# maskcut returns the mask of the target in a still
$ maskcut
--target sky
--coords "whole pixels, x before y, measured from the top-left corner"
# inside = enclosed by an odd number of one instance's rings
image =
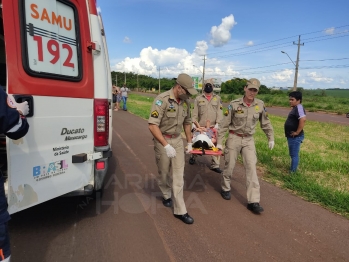
[[[261,1],[215,0],[203,0],[199,1],[187,0],[97,0],[98,9],[101,13],[106,34],[111,70],[119,72],[130,72],[157,77],[175,78],[180,73],[186,73],[192,76],[202,76],[204,69],[206,78],[219,78],[223,81],[235,78],[256,78],[268,87],[293,87],[294,81],[299,37],[300,35],[300,45],[297,86],[308,89],[349,88],[349,0],[299,0],[287,1],[265,0]]]

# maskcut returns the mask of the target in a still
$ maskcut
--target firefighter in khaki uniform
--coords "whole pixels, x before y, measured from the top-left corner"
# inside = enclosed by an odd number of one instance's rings
[[[247,85],[244,87],[245,97],[231,101],[226,111],[225,109],[223,119],[219,126],[217,148],[222,149],[222,140],[227,130],[229,130],[229,134],[224,151],[225,165],[222,177],[221,186],[222,188],[221,195],[225,200],[230,200],[231,196],[230,191],[231,187],[230,183],[233,170],[239,154],[241,153],[243,159],[243,163],[246,171],[246,177],[247,197],[248,203],[247,208],[255,213],[259,213],[265,210],[259,205],[260,199],[260,187],[257,175],[256,168],[257,159],[255,145],[253,136],[258,120],[262,129],[267,136],[270,150],[274,148],[274,131],[265,109],[264,102],[255,97],[259,90],[260,84],[259,80],[253,78],[247,81]]]
[[[184,175],[185,158],[183,141],[181,135],[182,127],[184,129],[188,145],[187,153],[192,150],[191,135],[191,123],[189,97],[198,93],[193,86],[193,80],[188,74],[179,74],[175,86],[171,89],[157,96],[153,103],[150,116],[148,122],[150,131],[154,137],[154,150],[159,174],[157,179],[158,185],[163,195],[163,205],[170,208],[172,204],[170,179],[172,166],[172,185],[174,204],[174,216],[187,224],[192,224],[194,221],[187,212],[183,197]]]
[[[197,96],[194,102],[194,106],[192,115],[192,119],[193,123],[198,122],[201,127],[206,127],[206,121],[208,120],[210,123],[210,128],[218,129],[218,123],[222,120],[223,116],[222,111],[222,105],[220,96],[213,93],[213,87],[211,83],[205,83],[204,91],[202,95]],[[219,167],[220,162],[218,156],[212,156],[211,166],[210,169],[218,173],[222,173],[222,171]]]

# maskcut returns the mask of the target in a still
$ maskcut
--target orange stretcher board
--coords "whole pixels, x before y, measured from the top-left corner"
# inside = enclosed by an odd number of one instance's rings
[[[214,155],[219,156],[223,155],[223,151],[219,150],[221,151],[205,150],[203,151],[205,151],[205,155]],[[191,151],[188,153],[195,155],[203,155],[203,154],[202,150],[198,150],[196,149]]]

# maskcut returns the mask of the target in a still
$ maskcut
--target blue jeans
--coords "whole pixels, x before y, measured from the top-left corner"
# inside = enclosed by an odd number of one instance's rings
[[[127,101],[127,97],[123,96],[122,95],[123,106],[123,110],[125,110],[126,112],[127,108],[126,105]]]
[[[299,162],[299,158],[300,146],[304,139],[304,134],[301,135],[296,137],[287,137],[288,144],[289,150],[289,154],[291,158],[291,163],[290,172],[296,172]]]

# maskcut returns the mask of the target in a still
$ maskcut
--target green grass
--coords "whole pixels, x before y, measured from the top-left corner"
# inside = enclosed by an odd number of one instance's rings
[[[275,134],[275,146],[273,150],[269,150],[266,136],[261,129],[257,126],[255,137],[258,160],[258,167],[263,173],[263,179],[278,186],[291,191],[309,201],[319,204],[333,212],[340,214],[349,219],[349,127],[328,123],[323,123],[311,121],[306,121],[305,132],[305,139],[301,147],[299,168],[297,173],[289,175],[290,158],[288,152],[287,140],[284,136],[283,126],[285,121],[285,117],[270,115]],[[128,110],[133,113],[145,119],[148,119],[152,103],[154,98],[131,94],[128,100]]]
[[[321,123],[307,120],[305,128],[305,139],[301,146],[300,161],[298,172],[292,175],[287,174],[290,164],[287,142],[283,132],[284,117],[274,116],[269,116],[273,125],[275,136],[275,147],[272,151],[268,150],[266,136],[259,127],[256,131],[255,138],[259,165],[264,171],[264,179],[292,191],[310,201],[318,203],[334,212],[349,218],[349,127],[328,123]]]
[[[127,103],[127,107],[128,111],[134,114],[143,118],[143,119],[147,119],[149,118],[151,106],[154,99],[154,97],[147,97],[139,95],[133,94],[129,94],[128,97]],[[122,103],[121,101],[120,106],[122,109]]]
[[[341,115],[349,113],[349,98],[347,95],[349,91],[346,93],[344,89],[342,93],[340,93],[344,95],[340,97],[328,96],[322,96],[310,95],[312,96],[303,95],[302,103],[306,110],[310,112],[324,111],[329,113],[333,113]],[[263,100],[267,107],[276,106],[285,107],[289,108],[288,96],[286,92],[284,95],[260,94],[258,96],[259,99]],[[233,95],[229,94],[229,95],[225,94],[221,95],[223,102],[228,102],[232,100],[231,97],[242,97],[242,95]]]

